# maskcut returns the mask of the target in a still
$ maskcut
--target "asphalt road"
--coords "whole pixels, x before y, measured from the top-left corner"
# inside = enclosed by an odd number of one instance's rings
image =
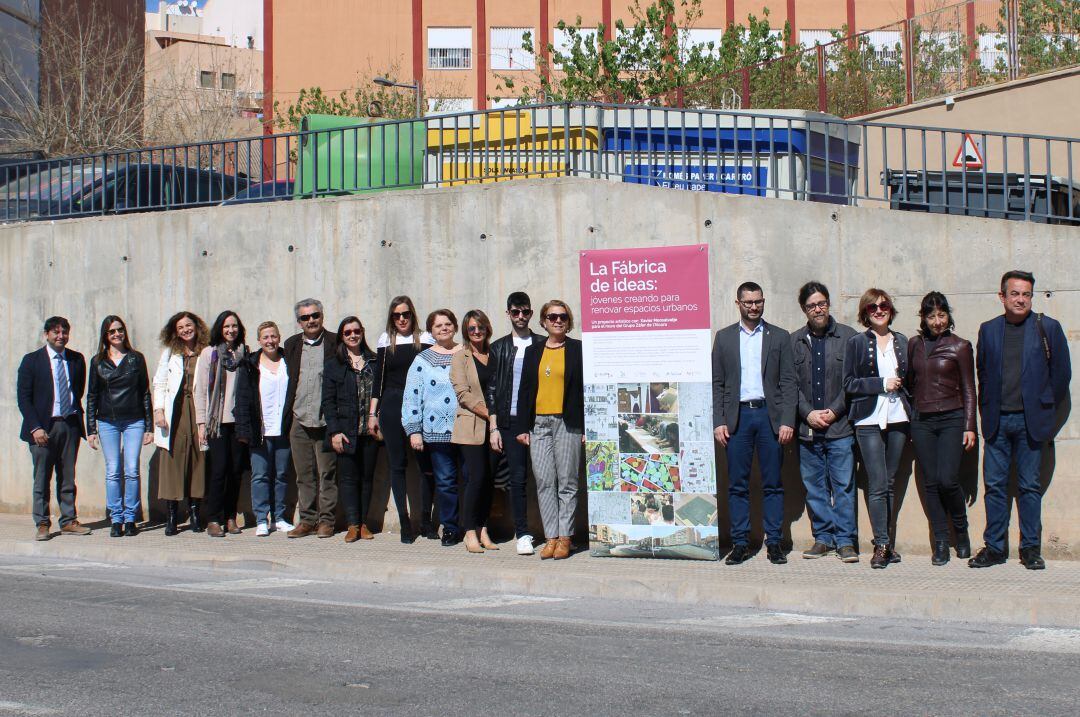
[[[621,601],[508,595],[477,589],[451,592],[313,579],[263,570],[139,568],[71,560],[0,556],[0,714],[163,715],[321,714],[404,715],[872,714],[1075,715],[1080,691],[1080,630],[1039,629],[967,623],[833,617]]]

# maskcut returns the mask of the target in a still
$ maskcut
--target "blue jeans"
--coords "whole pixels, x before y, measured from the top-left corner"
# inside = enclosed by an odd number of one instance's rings
[[[443,533],[460,534],[459,526],[458,493],[458,466],[460,459],[459,447],[449,443],[424,443],[424,450],[429,453],[434,473],[436,501],[438,506],[439,520],[443,527]]]
[[[139,462],[145,428],[145,420],[137,419],[112,423],[99,420],[97,424],[99,438],[106,465],[106,500],[111,522],[116,523],[135,522],[140,513]]]
[[[285,502],[287,485],[286,472],[289,465],[290,453],[290,445],[288,437],[284,436],[265,437],[262,446],[252,446],[250,451],[252,508],[257,522],[271,522],[270,513],[273,512],[273,520],[287,520]],[[274,472],[271,477],[271,466]]]
[[[815,541],[831,547],[854,546],[856,529],[855,522],[855,483],[853,477],[853,436],[840,438],[812,441],[800,441],[799,446],[801,476],[807,492],[806,501]]]
[[[781,468],[783,449],[771,425],[767,408],[751,408],[743,405],[740,409],[738,428],[730,437],[727,448],[729,479],[729,511],[731,526],[731,538],[734,545],[744,545],[748,543],[750,526],[749,481],[754,453],[758,456],[763,492],[763,518],[766,544],[780,544],[782,536],[783,508],[783,489],[781,479]]]
[[[1004,554],[1011,509],[1008,493],[1009,472],[1012,461],[1017,461],[1018,489],[1017,502],[1022,548],[1039,546],[1041,541],[1041,497],[1040,468],[1043,443],[1033,440],[1028,433],[1024,413],[1002,413],[996,434],[985,442],[983,471],[984,475],[986,524],[984,539],[987,546]]]

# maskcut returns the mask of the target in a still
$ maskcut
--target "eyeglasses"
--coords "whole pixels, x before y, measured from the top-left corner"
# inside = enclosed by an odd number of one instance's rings
[[[107,335],[111,336],[114,335],[121,335],[125,334],[125,330],[122,328],[111,328],[107,330]]]
[[[880,301],[882,302],[868,304],[866,307],[867,312],[870,314],[881,312],[888,313],[892,311],[892,304],[888,301]]]
[[[361,328],[359,329],[347,329],[342,332],[343,337],[348,337],[356,335],[362,336],[365,331]]]
[[[467,329],[467,333],[474,335],[483,335],[487,333],[485,328],[481,326],[472,326]]]
[[[322,318],[322,314],[319,312],[313,312],[313,313],[301,315],[298,316],[298,321],[303,322],[318,320]]]
[[[404,311],[402,312],[392,312],[391,316],[393,321],[404,320],[410,320],[412,317],[412,311]]]
[[[569,319],[569,315],[565,313],[547,313],[544,318],[548,321],[552,323],[566,323]]]
[[[764,305],[765,301],[764,299],[759,299],[757,300],[740,300],[739,302],[743,307],[747,308],[760,307]]]
[[[513,308],[509,309],[509,313],[513,318],[521,317],[525,317],[527,318],[533,316],[533,309],[521,309]]]
[[[814,303],[809,303],[804,305],[804,310],[807,312],[818,310],[820,311],[826,309],[830,306],[829,301],[821,301]]]

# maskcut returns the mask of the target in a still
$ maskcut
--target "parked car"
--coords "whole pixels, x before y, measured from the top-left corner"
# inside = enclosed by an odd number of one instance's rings
[[[294,182],[290,180],[277,180],[253,184],[238,192],[232,197],[224,201],[221,205],[229,205],[268,202],[273,201],[290,200],[294,199]]]
[[[0,221],[11,221],[64,218],[151,211],[218,204],[246,187],[248,179],[210,170],[182,166],[149,164],[125,164],[106,166],[89,163],[52,167],[28,175],[0,187]]]

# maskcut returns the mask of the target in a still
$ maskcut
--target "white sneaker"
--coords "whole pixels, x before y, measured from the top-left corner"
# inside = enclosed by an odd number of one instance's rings
[[[261,537],[268,536],[270,532],[268,523],[264,522],[258,522],[256,530],[256,536]]]
[[[294,529],[294,525],[283,519],[278,519],[275,524],[275,530],[283,532],[288,532]]]
[[[530,535],[524,535],[517,540],[517,553],[520,555],[534,555],[533,537]]]

